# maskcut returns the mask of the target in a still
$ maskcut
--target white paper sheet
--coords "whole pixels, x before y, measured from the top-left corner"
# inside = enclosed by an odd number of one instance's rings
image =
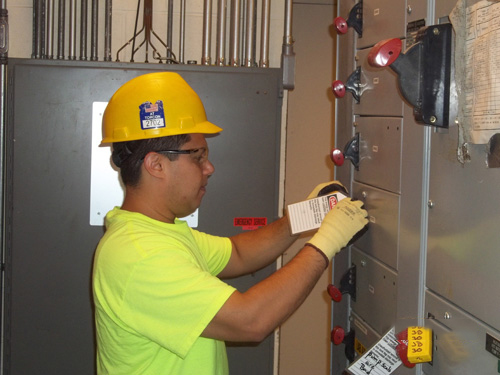
[[[475,2],[470,0],[459,0],[450,15],[450,19],[456,32],[455,55],[455,78],[458,97],[458,122],[461,129],[460,140],[460,146],[464,143],[486,144],[494,133],[500,133],[500,2],[496,0],[483,0]]]
[[[348,368],[348,372],[354,375],[388,375],[393,373],[402,363],[396,351],[396,347],[398,342],[395,336],[395,330],[394,327],[384,335],[381,340],[365,353]]]

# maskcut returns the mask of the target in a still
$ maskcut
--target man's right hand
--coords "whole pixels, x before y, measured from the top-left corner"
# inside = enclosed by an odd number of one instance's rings
[[[344,198],[328,212],[316,234],[307,243],[325,254],[330,261],[335,254],[348,244],[351,239],[362,229],[368,224],[367,211],[362,208],[363,202],[358,200],[354,201],[349,198]]]

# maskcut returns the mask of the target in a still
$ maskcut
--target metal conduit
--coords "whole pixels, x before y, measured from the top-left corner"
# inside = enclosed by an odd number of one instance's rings
[[[41,32],[39,42],[40,42],[40,46],[39,46],[41,58],[46,58],[46,47],[45,42],[46,44],[45,36],[46,38],[46,32],[45,28],[46,24],[46,0],[41,0],[40,3],[40,30]]]
[[[295,85],[295,54],[293,50],[292,22],[293,16],[293,0],[286,0],[285,7],[285,26],[284,39],[282,49],[282,61],[281,63],[283,71],[283,88],[289,90],[294,89]]]
[[[54,38],[54,0],[47,0],[46,7],[46,14],[47,12],[46,21],[47,28],[46,37],[46,54],[48,59],[54,59],[54,48],[53,44]]]
[[[58,5],[58,40],[57,55],[57,59],[63,59],[65,58],[64,53],[64,49],[65,27],[65,0],[59,0]]]
[[[230,58],[229,66],[240,66],[240,41],[241,35],[240,30],[241,4],[241,0],[231,0],[230,35],[230,45],[229,43],[230,50],[229,52]]]
[[[180,13],[180,21],[179,42],[179,62],[182,64],[186,63],[185,62],[184,54],[185,46],[185,27],[186,5],[186,0],[181,0]]]
[[[97,61],[98,59],[98,0],[92,0],[91,19],[91,61]]]
[[[241,58],[239,59],[242,66],[243,64],[246,59],[246,26],[247,16],[246,18],[247,10],[247,1],[249,0],[240,0],[241,17],[242,22],[240,30],[241,49],[240,54]]]
[[[202,65],[211,65],[211,34],[212,12],[212,0],[204,0],[203,30],[202,53],[202,62],[201,60]]]
[[[80,25],[80,60],[87,61],[87,33],[88,27],[87,23],[88,5],[88,0],[81,0],[81,4]]]
[[[246,23],[246,42],[245,40],[246,47],[246,51],[244,65],[246,67],[255,67],[255,44],[256,22],[256,0],[247,0]]]
[[[225,66],[225,57],[226,35],[226,22],[227,4],[227,0],[218,0],[217,23],[217,28],[216,51],[216,65],[221,66]]]
[[[260,56],[260,66],[265,68],[269,67],[269,41],[270,19],[270,0],[262,0],[262,5],[261,28],[261,33]]]
[[[77,0],[69,0],[69,27],[66,30],[66,14],[65,5],[68,0],[33,0],[33,35],[32,58],[76,59],[77,35],[77,12],[80,11],[80,33],[79,38],[80,60],[87,60],[87,29],[91,28],[90,49],[90,60],[98,61],[99,0],[92,0],[90,23],[88,19],[88,0],[79,0],[82,6],[77,10]],[[257,66],[256,58],[257,32],[257,9],[258,0],[217,0],[217,18],[216,53],[215,64],[219,66],[225,65],[251,67]],[[137,31],[137,23],[133,37],[119,51],[132,44],[132,62],[135,52],[142,46],[149,50],[148,44],[152,47],[155,59],[169,63],[185,63],[186,0],[180,0],[179,24],[179,60],[177,61],[172,50],[174,15],[174,0],[167,0],[167,44],[163,43],[154,32],[151,17],[144,17],[146,23],[141,31]],[[285,26],[282,53],[282,65],[286,87],[293,87],[294,58],[292,30],[293,0],[285,0]],[[271,11],[271,0],[259,0],[262,5],[259,30],[260,36],[260,55],[258,66],[265,68],[270,66],[269,55],[269,42]],[[212,0],[204,0],[201,65],[211,65],[212,17]],[[104,29],[104,61],[111,61],[112,0],[105,0]],[[150,41],[150,32],[166,47],[166,57],[161,57]],[[135,47],[136,38],[144,29],[146,33],[146,41]],[[69,31],[69,45],[65,45],[65,30]],[[57,51],[54,55],[55,39],[57,37]],[[229,53],[226,57],[226,45],[229,45]],[[57,35],[53,32],[57,21]],[[141,0],[138,0],[137,13],[139,10]],[[229,32],[229,43],[227,43],[227,32]],[[64,55],[68,46],[68,56]],[[231,23],[227,29],[228,19]]]
[[[167,63],[172,63],[172,51],[173,29],[173,0],[168,0],[168,13],[167,34],[167,47],[166,49]]]
[[[76,0],[70,0],[70,4],[69,13],[70,17],[69,22],[69,59],[72,60],[76,60],[76,21],[77,17],[76,4]]]
[[[112,0],[106,0],[105,5],[105,28],[104,51],[104,61],[112,61],[111,54],[112,29]]]

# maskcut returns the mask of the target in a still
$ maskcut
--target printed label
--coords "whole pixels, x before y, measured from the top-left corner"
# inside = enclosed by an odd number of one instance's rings
[[[266,226],[267,224],[267,218],[265,217],[241,217],[237,218],[234,218],[234,222],[233,223],[235,227],[242,227],[243,230],[253,230],[258,228],[262,226]]]
[[[334,193],[300,202],[288,206],[288,214],[290,222],[292,234],[299,233],[319,228],[324,217],[338,202],[347,197],[339,192]]]
[[[486,350],[495,356],[500,359],[500,340],[497,339],[490,335],[491,334],[486,333]]]
[[[144,130],[161,128],[165,127],[165,119],[163,105],[163,103],[160,99],[153,104],[150,102],[145,102],[139,106],[140,111],[140,115],[141,127]]]
[[[396,352],[396,348],[398,342],[395,336],[395,331],[393,327],[381,340],[365,353],[347,369],[350,374],[357,375],[388,375],[393,373],[402,363]]]

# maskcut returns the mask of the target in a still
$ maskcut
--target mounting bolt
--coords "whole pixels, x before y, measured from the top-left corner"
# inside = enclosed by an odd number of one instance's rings
[[[437,120],[437,118],[435,116],[431,116],[430,119],[430,121],[433,125]]]
[[[440,33],[439,29],[438,28],[434,28],[433,30],[433,34],[435,35],[439,35]]]
[[[411,5],[408,5],[407,8],[407,13],[410,15],[412,13],[412,9]]]
[[[434,206],[434,204],[432,200],[429,200],[428,202],[428,206],[431,210]]]

